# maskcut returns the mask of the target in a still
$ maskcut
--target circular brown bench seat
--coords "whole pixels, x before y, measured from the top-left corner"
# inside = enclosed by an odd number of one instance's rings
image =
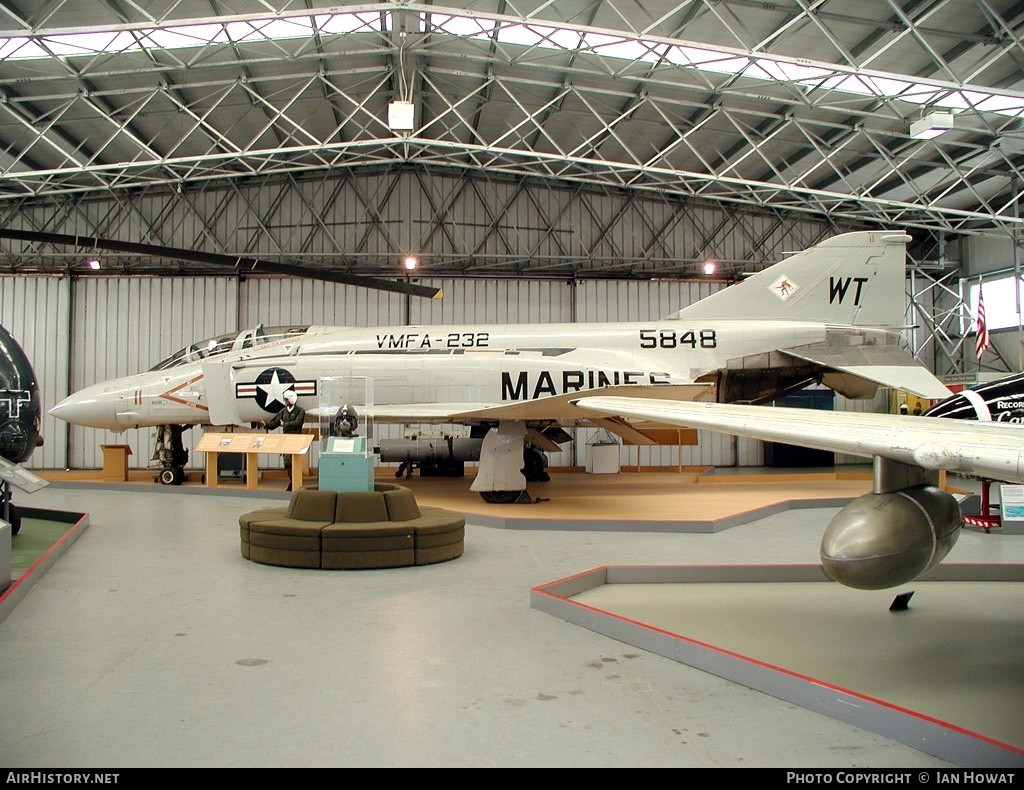
[[[287,507],[265,508],[244,513],[239,518],[242,555],[247,559],[265,564],[302,568],[347,569],[383,568],[431,564],[460,557],[464,550],[465,520],[463,514],[437,507],[419,507],[410,489],[393,484],[376,484],[373,492],[340,492],[322,491],[315,487],[304,487],[294,492]]]

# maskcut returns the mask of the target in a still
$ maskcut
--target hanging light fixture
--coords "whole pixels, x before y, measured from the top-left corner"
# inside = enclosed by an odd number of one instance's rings
[[[406,73],[406,64],[405,59],[407,40],[407,35],[404,28],[399,32],[400,44],[398,50],[398,66],[399,98],[389,102],[387,110],[388,116],[388,126],[390,130],[399,133],[410,133],[415,127],[415,106],[413,102],[413,93],[412,80]]]
[[[394,100],[390,102],[388,106],[388,126],[392,131],[401,132],[411,132],[414,128],[414,103],[407,101]]]
[[[910,125],[910,136],[916,139],[932,139],[953,128],[954,124],[954,117],[952,113],[946,112],[932,112],[925,115],[922,109],[922,118]]]

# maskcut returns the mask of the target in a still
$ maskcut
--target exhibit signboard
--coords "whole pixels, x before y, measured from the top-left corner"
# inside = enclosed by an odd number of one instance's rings
[[[1000,489],[1000,499],[1001,521],[1003,534],[1024,534],[1024,486],[1020,485],[1001,484]]]
[[[291,455],[295,461],[291,464],[292,486],[294,491],[302,486],[304,473],[308,470],[309,449],[315,437],[312,433],[292,434],[258,433],[224,433],[206,432],[196,445],[196,451],[206,453],[206,486],[215,488],[218,483],[218,456],[222,453],[241,453],[246,455],[246,489],[258,488],[258,468],[257,459],[260,454],[272,454]]]

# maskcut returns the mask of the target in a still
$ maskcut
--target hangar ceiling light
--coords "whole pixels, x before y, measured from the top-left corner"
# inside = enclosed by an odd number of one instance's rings
[[[919,120],[910,125],[910,136],[917,139],[930,139],[936,137],[953,128],[954,122],[952,113],[944,112],[932,112],[924,116]]]
[[[392,131],[401,132],[409,132],[413,130],[415,125],[414,119],[415,111],[415,107],[413,103],[408,101],[396,101],[389,102],[388,109],[388,126]]]

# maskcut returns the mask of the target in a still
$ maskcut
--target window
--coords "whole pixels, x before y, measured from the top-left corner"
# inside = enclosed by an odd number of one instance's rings
[[[985,314],[987,327],[990,332],[1001,329],[1018,328],[1020,324],[1018,312],[1018,295],[1014,285],[1015,277],[1011,275],[983,280]],[[968,314],[962,320],[964,334],[976,332],[975,322],[977,315],[978,293],[979,284],[975,282],[969,286],[967,302]],[[1024,286],[1022,286],[1021,298],[1024,298]]]

